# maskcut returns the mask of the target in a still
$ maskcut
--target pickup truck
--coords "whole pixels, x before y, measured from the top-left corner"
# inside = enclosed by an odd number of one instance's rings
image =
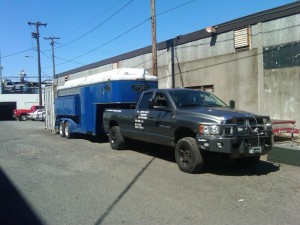
[[[126,143],[126,139],[130,139],[153,143],[162,145],[175,147],[175,160],[180,170],[189,173],[197,173],[202,170],[206,156],[210,153],[216,153],[233,159],[238,163],[248,166],[256,164],[260,160],[260,156],[271,150],[273,145],[273,138],[271,121],[268,116],[261,116],[229,107],[222,101],[214,95],[208,92],[189,89],[151,89],[143,92],[140,97],[134,109],[106,109],[103,114],[103,126],[108,135],[111,148],[116,150],[125,148]]]
[[[13,118],[17,119],[18,120],[23,121],[27,120],[27,114],[32,112],[38,109],[42,109],[45,107],[41,106],[33,106],[29,109],[17,109],[13,110]]]

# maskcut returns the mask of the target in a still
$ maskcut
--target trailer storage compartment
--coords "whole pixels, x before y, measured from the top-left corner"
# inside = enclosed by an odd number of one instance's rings
[[[72,96],[68,96],[57,98],[55,101],[55,114],[58,115],[64,115],[75,116],[79,116],[80,114],[80,96],[78,95],[74,95]]]

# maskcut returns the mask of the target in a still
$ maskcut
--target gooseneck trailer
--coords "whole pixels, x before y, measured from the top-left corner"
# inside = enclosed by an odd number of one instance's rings
[[[65,82],[65,84],[57,89],[57,97],[55,100],[55,129],[59,131],[60,136],[68,138],[71,138],[74,133],[88,134],[93,135],[100,135],[105,133],[103,126],[103,111],[107,108],[112,108],[116,109],[129,108],[133,105],[135,105],[140,95],[143,91],[148,89],[157,88],[157,77],[149,74],[144,69],[128,68],[122,68],[71,80]]]

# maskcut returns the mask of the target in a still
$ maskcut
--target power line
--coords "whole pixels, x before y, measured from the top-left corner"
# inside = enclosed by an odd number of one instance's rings
[[[130,4],[133,0],[132,0],[127,3],[119,10],[111,16],[86,33],[75,39],[74,40],[67,43],[58,47],[56,47],[56,49],[70,44],[78,40],[83,37],[92,32],[102,25],[118,13]],[[95,49],[96,50],[115,40],[131,31],[138,27],[149,20],[151,19],[146,19],[139,24],[135,26],[128,31],[123,33],[110,41],[109,41],[103,45],[100,46]],[[197,0],[192,0],[188,2],[187,2],[169,9],[157,14],[156,16],[160,16],[164,14],[179,8],[191,3],[192,2],[196,1]],[[23,50],[22,50],[18,52],[12,53],[8,55],[3,56],[0,58],[5,58],[23,53],[32,50],[36,50],[33,48],[35,47]],[[87,54],[94,51],[95,50],[89,50]],[[50,58],[51,57],[47,56],[42,52],[46,57]],[[65,60],[68,61],[72,61],[70,60]],[[80,55],[78,58],[81,57]],[[46,50],[44,51],[49,51],[47,50]]]
[[[71,59],[70,61],[77,59],[82,57],[107,45],[123,36],[135,29],[142,25],[143,24],[150,20],[150,17],[148,18],[126,31],[112,39],[93,49],[88,51],[87,52],[76,57]],[[182,7],[195,1],[197,0],[192,0],[190,1],[177,6],[164,11],[156,15],[159,16],[160,16],[164,14],[174,10]],[[64,63],[57,64],[57,66],[67,63],[68,62],[62,62]]]
[[[182,7],[191,3],[195,1],[198,1],[196,0],[191,0],[191,1],[184,3],[169,9],[162,12],[158,14],[156,14],[156,16],[160,16],[174,10]]]
[[[4,58],[12,56],[26,52],[31,50],[35,50],[33,48],[29,48],[31,49],[28,49],[17,52],[9,54],[9,55],[3,56],[0,58]]]
[[[87,65],[85,64],[81,63],[71,60],[62,58],[55,56],[55,58],[68,62],[70,62],[81,65]]]
[[[97,29],[98,28],[104,24],[108,21],[115,16],[124,9],[131,3],[135,0],[131,0],[128,2],[117,11],[110,16],[102,22],[87,32],[75,39],[65,44],[61,45],[55,49],[61,48],[74,42],[86,36]]]
[[[91,50],[83,54],[72,59],[73,60],[79,58],[88,54],[99,49],[100,48],[101,48],[116,40],[130,32],[140,26],[146,22],[150,20],[150,18],[149,18],[145,20],[128,30],[117,36],[109,41],[108,41],[105,43],[99,46],[98,47]]]

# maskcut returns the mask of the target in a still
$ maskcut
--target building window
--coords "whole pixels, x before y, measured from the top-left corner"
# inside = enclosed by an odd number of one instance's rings
[[[234,31],[234,46],[235,50],[239,51],[240,50],[246,50],[250,49],[250,27],[245,27],[247,28],[243,28],[235,30]]]

